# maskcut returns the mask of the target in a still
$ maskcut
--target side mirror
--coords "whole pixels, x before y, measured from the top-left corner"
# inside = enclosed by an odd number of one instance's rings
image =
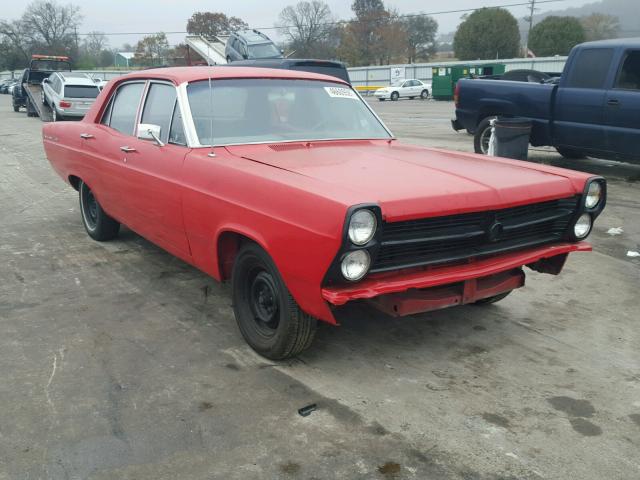
[[[146,124],[142,123],[138,124],[137,133],[137,138],[144,140],[150,140],[154,141],[156,145],[161,146],[166,145],[160,139],[161,130],[161,126],[152,124]]]
[[[49,83],[49,79],[48,78],[44,78],[46,79],[43,79],[43,83]]]

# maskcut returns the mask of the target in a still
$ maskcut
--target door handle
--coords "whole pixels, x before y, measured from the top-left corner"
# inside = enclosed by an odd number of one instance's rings
[[[129,153],[131,152],[135,152],[137,150],[133,147],[125,146],[121,146],[120,149],[121,151]]]
[[[609,99],[607,102],[608,105],[611,106],[619,106],[620,104],[619,100],[615,99]]]
[[[94,135],[86,133],[81,133],[80,136],[80,138],[85,139],[91,139],[95,138]]]

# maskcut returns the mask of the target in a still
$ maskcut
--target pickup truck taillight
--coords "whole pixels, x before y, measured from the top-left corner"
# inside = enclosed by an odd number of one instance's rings
[[[72,106],[71,102],[64,101],[60,101],[59,106],[62,108],[70,108]]]
[[[459,105],[460,93],[460,86],[459,82],[457,82],[454,90],[454,94],[453,98],[456,109]]]

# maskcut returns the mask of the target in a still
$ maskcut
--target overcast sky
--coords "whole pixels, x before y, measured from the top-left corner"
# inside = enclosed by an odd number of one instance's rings
[[[83,18],[81,32],[102,31],[106,33],[129,32],[185,31],[187,19],[196,11],[221,11],[228,15],[238,16],[243,19],[253,28],[272,27],[277,20],[279,12],[287,5],[295,4],[297,0],[238,0],[234,1],[168,0],[135,0],[77,1],[70,2],[81,6]],[[447,10],[457,10],[526,2],[526,0],[386,0],[385,5],[394,7],[402,14],[425,12],[432,13]],[[29,1],[25,0],[6,0],[3,4],[0,14],[2,18],[14,19],[21,15]],[[455,29],[460,20],[461,13],[433,15],[439,24],[439,33],[447,33]],[[350,0],[326,0],[337,19],[347,19],[352,16]],[[540,4],[538,12],[584,5],[595,0],[561,0],[556,2]],[[141,35],[109,36],[110,47],[118,47],[125,42],[135,44]],[[516,18],[523,18],[527,13],[527,6],[518,6],[508,8]],[[182,42],[185,34],[172,34],[167,36],[172,45]],[[264,29],[265,33],[275,39],[279,38],[277,31]]]

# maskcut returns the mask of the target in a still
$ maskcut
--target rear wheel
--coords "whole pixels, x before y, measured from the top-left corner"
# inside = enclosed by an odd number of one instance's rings
[[[84,226],[90,237],[98,241],[105,241],[113,239],[118,235],[120,224],[115,220],[106,214],[95,197],[93,193],[87,184],[81,181],[79,185],[79,198],[81,215]]]
[[[424,100],[428,98],[429,94],[428,90],[426,89],[422,91],[420,97]]]
[[[19,105],[15,105],[14,103],[13,107],[13,111],[15,112],[19,112],[20,108]]]
[[[259,354],[270,359],[279,360],[295,356],[310,346],[316,331],[317,320],[301,310],[286,287],[275,265],[267,253],[254,243],[247,243],[241,249],[234,264],[232,275],[233,305],[236,320],[242,335],[249,345]]]
[[[561,155],[565,158],[570,159],[582,159],[586,157],[586,155],[582,152],[581,151],[570,148],[562,147],[556,147],[556,149],[560,155]]]
[[[474,135],[474,149],[476,153],[481,154],[487,155],[489,150],[489,142],[491,135],[491,126],[490,121],[498,117],[490,116],[485,118],[480,122],[476,128]]]
[[[399,93],[397,92],[392,92],[390,98],[393,101],[397,101],[399,98]]]

